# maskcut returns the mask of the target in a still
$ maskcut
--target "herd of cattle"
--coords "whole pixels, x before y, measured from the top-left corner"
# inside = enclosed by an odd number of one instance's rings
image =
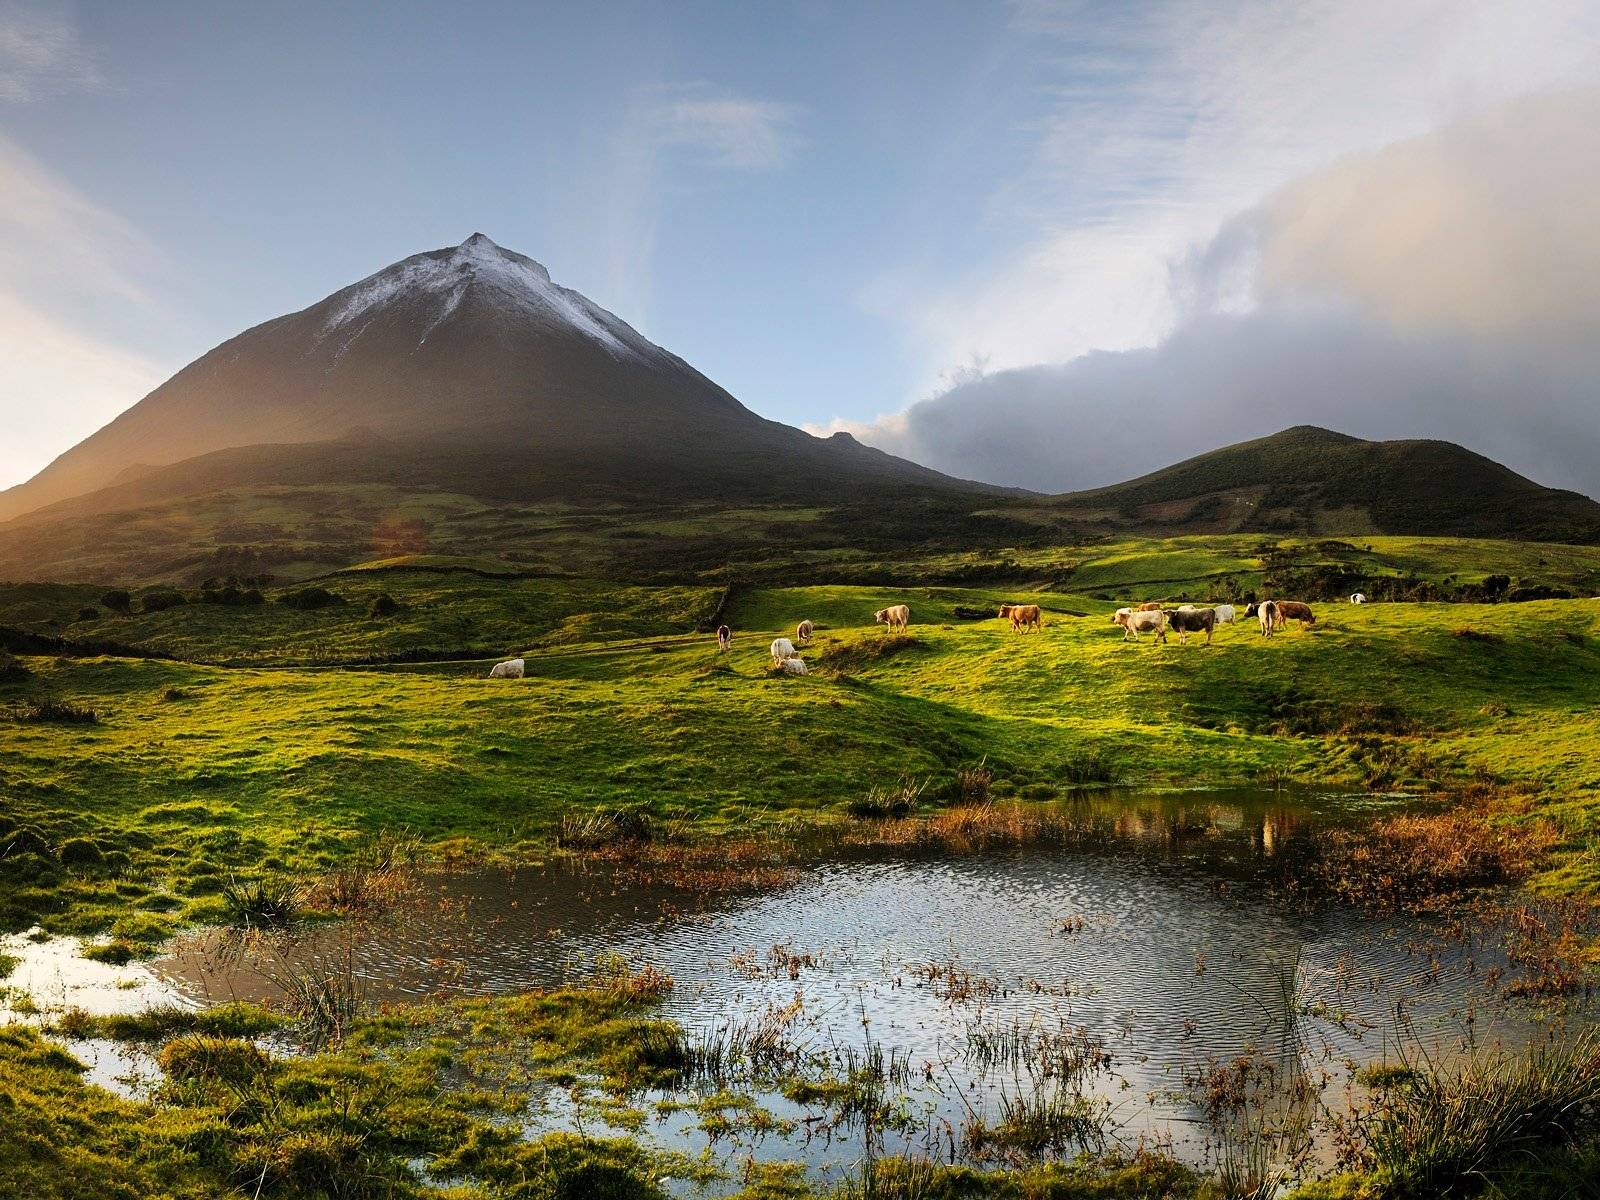
[[[1203,633],[1210,644],[1216,626],[1236,622],[1236,608],[1228,603],[1205,608],[1185,604],[1170,610],[1158,602],[1148,602],[1135,607],[1118,608],[1111,620],[1124,630],[1124,640],[1139,640],[1142,632],[1153,632],[1159,641],[1165,643],[1168,629],[1179,634],[1180,644],[1186,644],[1188,633]],[[1243,615],[1246,620],[1256,619],[1263,636],[1268,637],[1283,629],[1290,620],[1298,621],[1301,627],[1315,624],[1316,618],[1309,605],[1296,601],[1268,600],[1247,604]],[[1365,603],[1365,597],[1358,593],[1350,597],[1353,604]]]
[[[1135,606],[1117,608],[1111,622],[1123,628],[1125,641],[1140,641],[1142,633],[1151,632],[1164,644],[1169,630],[1178,634],[1180,644],[1186,644],[1189,633],[1204,633],[1208,645],[1218,625],[1236,623],[1237,610],[1231,603],[1205,607],[1186,604],[1169,609],[1159,602],[1146,602]],[[1317,622],[1311,607],[1300,601],[1269,600],[1249,603],[1242,614],[1245,620],[1255,619],[1264,638],[1285,628],[1289,620],[1298,621],[1302,629]],[[794,639],[779,637],[770,644],[773,668],[795,675],[806,675],[809,669],[796,648],[810,643],[815,627],[810,619],[799,622]],[[1038,604],[1001,604],[997,616],[1010,622],[1013,633],[1038,632],[1042,627],[1042,610]],[[910,621],[910,608],[903,603],[876,611],[873,622],[886,626],[890,632],[904,632]],[[523,678],[526,660],[518,658],[496,664],[490,672],[490,678]],[[719,653],[731,650],[732,629],[724,623],[715,630]],[[1367,598],[1360,592],[1350,595],[1350,604],[1364,604]]]

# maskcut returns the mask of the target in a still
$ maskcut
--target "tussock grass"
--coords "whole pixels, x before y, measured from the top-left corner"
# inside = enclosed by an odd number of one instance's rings
[[[299,885],[289,881],[259,877],[243,879],[230,877],[220,885],[220,893],[228,920],[239,927],[280,928],[295,920],[303,910],[302,894]]]
[[[1485,1187],[1600,1136],[1600,1032],[1591,1029],[1577,1036],[1542,1044],[1523,1054],[1481,1052],[1448,1069],[1419,1057],[1380,1089],[1369,1109],[1359,1115],[1345,1128],[1347,1157],[1357,1166],[1375,1176],[1382,1194],[1397,1197],[1450,1197],[1475,1195]]]

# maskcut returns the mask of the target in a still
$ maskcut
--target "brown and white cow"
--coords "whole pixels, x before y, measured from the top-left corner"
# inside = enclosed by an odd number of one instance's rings
[[[1246,615],[1256,615],[1263,637],[1271,637],[1275,629],[1281,626],[1281,619],[1276,601],[1268,600],[1257,604],[1251,604],[1247,609]]]
[[[807,619],[801,621],[797,627],[796,634],[796,640],[801,643],[807,643],[810,641],[814,631],[814,625],[811,620]]]

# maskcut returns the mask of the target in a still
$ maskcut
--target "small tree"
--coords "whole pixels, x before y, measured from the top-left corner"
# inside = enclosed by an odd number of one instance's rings
[[[131,611],[131,594],[125,589],[114,589],[102,595],[100,603],[105,607],[113,611],[126,614]]]

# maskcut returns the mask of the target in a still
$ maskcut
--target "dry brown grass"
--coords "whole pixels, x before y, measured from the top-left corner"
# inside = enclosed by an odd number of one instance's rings
[[[1349,902],[1379,909],[1424,906],[1455,900],[1472,890],[1515,882],[1528,876],[1560,838],[1554,824],[1543,818],[1516,814],[1489,796],[1473,796],[1464,804],[1440,812],[1396,815],[1362,828],[1330,831],[1321,836],[1311,877],[1324,889]]]
[[[1088,832],[1060,813],[1020,803],[989,803],[953,806],[927,815],[890,820],[850,828],[843,836],[848,844],[894,847],[937,846],[956,851],[999,845],[1012,845],[1085,836]]]

